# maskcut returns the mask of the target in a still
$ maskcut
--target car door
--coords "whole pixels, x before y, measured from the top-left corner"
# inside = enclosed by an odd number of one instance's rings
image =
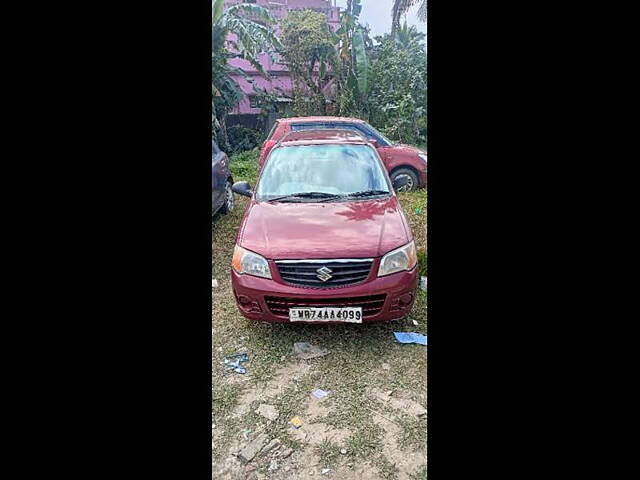
[[[212,142],[212,207],[214,212],[217,211],[224,201],[224,191],[226,179],[225,170],[226,164],[222,161],[225,156],[220,150],[215,142]]]

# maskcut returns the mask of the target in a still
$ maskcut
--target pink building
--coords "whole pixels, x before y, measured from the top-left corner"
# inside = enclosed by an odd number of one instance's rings
[[[290,11],[310,9],[325,14],[330,28],[334,31],[339,28],[339,7],[335,5],[336,0],[224,0],[225,7],[242,3],[253,3],[268,9],[273,17],[279,22],[287,17]],[[242,68],[253,81],[256,86],[274,94],[281,96],[283,105],[287,103],[292,91],[292,82],[288,70],[278,62],[277,54],[274,63],[267,53],[260,56],[260,57],[260,62],[265,71],[269,72],[271,79],[264,79],[248,61],[241,59],[233,59],[229,61],[231,65]],[[254,99],[254,91],[252,85],[241,76],[235,76],[234,80],[240,85],[245,95],[243,99],[233,110],[231,114],[257,114],[261,112]],[[273,25],[276,34],[280,33],[280,25]]]

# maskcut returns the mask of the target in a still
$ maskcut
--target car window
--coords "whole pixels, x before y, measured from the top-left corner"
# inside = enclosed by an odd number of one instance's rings
[[[293,131],[310,130],[320,129],[324,129],[328,128],[328,124],[326,123],[314,122],[315,123],[296,124],[292,124],[291,126],[291,130]]]
[[[350,124],[346,123],[334,123],[331,128],[342,129],[346,130],[353,131],[367,139],[371,137],[370,133],[361,128],[359,125]]]
[[[372,126],[370,124],[366,124],[362,127],[367,128],[365,129],[369,131],[369,136],[376,138],[381,145],[385,146],[389,146],[393,145],[393,142],[386,137]]]
[[[317,145],[281,147],[273,150],[261,176],[256,191],[257,200],[262,200],[295,193],[316,192],[344,195],[356,192],[372,190],[390,191],[385,173],[374,149],[367,145]]]

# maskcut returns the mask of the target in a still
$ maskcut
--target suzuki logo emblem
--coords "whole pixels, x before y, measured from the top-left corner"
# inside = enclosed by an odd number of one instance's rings
[[[317,276],[321,281],[325,282],[330,279],[332,278],[332,270],[325,266],[322,267],[316,270],[317,274]]]

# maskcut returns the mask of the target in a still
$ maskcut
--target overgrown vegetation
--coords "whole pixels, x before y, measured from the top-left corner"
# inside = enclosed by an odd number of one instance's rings
[[[259,149],[255,147],[254,149],[242,152],[232,156],[230,159],[230,168],[234,181],[247,181],[254,187],[257,178],[258,170],[258,165]]]
[[[284,47],[283,53],[293,81],[294,115],[305,116],[315,114],[326,115],[328,99],[325,90],[329,81],[328,72],[335,71],[337,64],[337,56],[335,47],[336,37],[330,29],[324,14],[308,10],[290,12],[286,20],[282,22],[282,43]]]
[[[258,131],[238,125],[234,125],[227,128],[228,147],[226,151],[227,155],[232,155],[256,148],[261,144],[262,136]]]
[[[427,66],[423,40],[424,35],[417,32],[414,27],[407,28],[406,23],[399,39],[388,35],[376,38],[381,42],[373,51],[374,58],[371,70],[371,82],[373,86],[369,96],[369,121],[392,139],[405,143],[413,144],[426,142],[426,105],[427,99],[426,70]]]
[[[241,101],[243,95],[240,87],[231,75],[246,75],[242,68],[232,67],[227,61],[233,58],[241,58],[246,60],[262,74],[268,76],[259,61],[259,53],[264,52],[273,52],[281,48],[281,44],[271,27],[275,22],[267,9],[254,4],[237,4],[224,9],[224,0],[213,0],[212,5],[212,107],[212,135],[224,151],[229,149],[226,126],[226,117],[231,109]]]
[[[243,58],[252,64],[264,76],[269,77],[259,62],[259,52],[279,53],[292,75],[293,92],[270,92],[254,86],[254,97],[260,106],[264,121],[270,112],[277,112],[277,97],[290,95],[293,100],[293,114],[297,116],[322,115],[352,116],[367,120],[391,139],[404,143],[426,145],[426,113],[427,92],[425,34],[406,24],[400,26],[400,17],[421,0],[395,0],[392,12],[392,33],[370,39],[368,28],[358,22],[363,7],[362,0],[349,0],[340,13],[340,25],[334,34],[329,27],[324,14],[309,10],[293,10],[281,24],[281,39],[276,38],[274,31],[275,21],[266,9],[255,4],[238,4],[223,10],[223,0],[214,0],[213,57],[213,112],[214,134],[223,150],[231,154],[252,148],[259,143],[261,135],[237,128],[229,132],[226,127],[226,117],[244,96],[231,75],[244,75],[242,69],[230,67],[228,59]],[[426,2],[422,1],[419,16],[426,18]]]

